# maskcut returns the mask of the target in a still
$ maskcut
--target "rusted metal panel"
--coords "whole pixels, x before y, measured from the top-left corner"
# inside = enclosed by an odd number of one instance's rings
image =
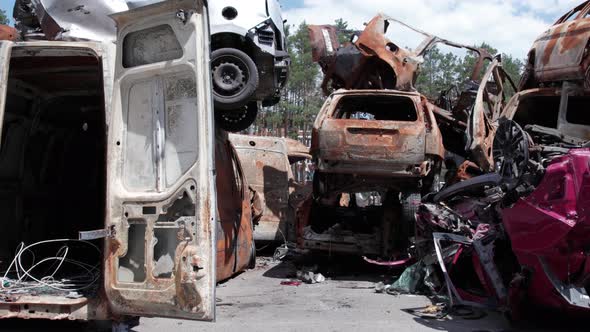
[[[494,168],[492,152],[496,121],[500,118],[500,115],[506,103],[504,90],[506,85],[511,85],[515,91],[516,88],[510,77],[504,72],[499,59],[495,59],[488,68],[481,81],[475,102],[473,113],[469,118],[467,132],[469,143],[469,149],[472,155],[473,160],[484,170],[491,170]]]
[[[241,135],[231,135],[230,138],[235,146],[244,168],[245,176],[250,186],[260,195],[263,208],[262,216],[254,231],[254,240],[282,240],[282,235],[288,234],[288,203],[290,171],[287,156],[287,148],[283,139],[275,137],[261,137]]]
[[[217,189],[219,198],[217,210],[219,217],[217,229],[216,257],[217,261],[217,280],[219,281],[227,279],[237,272],[242,271],[248,267],[253,259],[253,230],[248,183],[242,168],[242,164],[233,146],[225,133],[218,133],[216,137],[216,153]]]
[[[419,65],[423,61],[419,54],[398,46],[388,39],[385,35],[388,23],[385,16],[378,15],[369,22],[364,30],[359,36],[355,43],[358,48],[365,57],[369,57],[376,56],[390,66],[393,71],[394,77],[381,78],[383,80],[394,79],[393,88],[400,90],[413,90],[414,77]]]
[[[313,52],[313,60],[319,63],[324,74],[322,86],[325,95],[329,94],[329,85],[334,89],[393,89],[410,91],[414,90],[414,83],[417,77],[419,65],[424,61],[423,57],[431,48],[440,43],[457,48],[463,48],[478,54],[472,73],[471,78],[478,77],[486,60],[491,61],[492,57],[486,50],[472,47],[446,40],[420,30],[389,16],[379,14],[369,22],[353,44],[348,43],[334,50],[334,41],[337,37],[335,28],[328,25],[309,26],[309,31]],[[390,40],[385,35],[389,25],[394,22],[408,28],[425,37],[416,49],[410,50],[401,47]]]
[[[235,146],[244,169],[245,176],[249,184],[261,198],[263,210],[262,216],[254,229],[254,240],[259,241],[284,241],[284,239],[294,240],[295,235],[294,228],[294,208],[298,205],[305,190],[305,185],[296,183],[290,164],[301,160],[310,159],[309,150],[306,146],[295,140],[285,138],[242,135],[231,134],[230,139]]]
[[[15,41],[18,37],[18,32],[15,28],[5,25],[0,25],[0,40]]]
[[[288,138],[284,138],[285,142],[287,146],[287,153],[289,161],[292,164],[296,162],[308,159],[311,159],[309,148],[305,145],[299,141],[292,139]]]
[[[426,130],[427,134],[425,136],[425,146],[424,151],[425,155],[435,156],[439,158],[444,158],[445,152],[445,147],[444,147],[442,134],[437,122],[434,112],[437,107],[431,103],[423,95],[421,98],[421,106],[424,113],[424,117]]]
[[[315,62],[319,62],[323,58],[333,56],[340,45],[339,45],[336,27],[329,25],[308,25],[308,28],[310,36],[310,40],[312,51],[312,60]]]
[[[418,94],[407,94],[372,90],[341,91],[335,94],[329,107],[320,111],[317,117],[322,117],[321,126],[317,131],[318,150],[314,152],[318,162],[318,169],[323,172],[336,173],[397,175],[402,176],[419,176],[414,170],[414,166],[420,165],[424,160],[426,153],[442,158],[444,151],[441,138],[429,109],[424,107],[424,102]],[[340,119],[334,116],[341,100],[348,96],[388,96],[402,98],[407,98],[411,100],[416,110],[417,119],[413,121],[371,121],[356,119]],[[430,127],[427,131],[425,118],[427,118]],[[391,109],[390,112],[396,112],[396,109]]]
[[[588,71],[590,64],[590,59],[588,55],[590,35],[590,19],[587,15],[590,8],[590,2],[585,1],[560,19],[544,33],[536,39],[529,53],[528,66],[518,89],[522,90],[537,87],[540,83],[547,82],[579,81],[588,84]]]

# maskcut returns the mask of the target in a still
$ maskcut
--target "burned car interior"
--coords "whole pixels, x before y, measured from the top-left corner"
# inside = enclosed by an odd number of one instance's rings
[[[347,96],[341,99],[335,111],[334,118],[339,119],[373,120],[376,121],[417,121],[417,111],[415,105],[411,99],[402,97],[370,96]],[[397,111],[391,112],[393,108]]]

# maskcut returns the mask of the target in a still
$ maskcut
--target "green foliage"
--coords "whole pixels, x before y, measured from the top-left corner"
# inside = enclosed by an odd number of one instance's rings
[[[444,54],[436,47],[428,52],[425,57],[424,62],[421,67],[419,75],[416,84],[416,89],[423,94],[431,98],[437,97],[440,93],[442,91],[447,89],[457,82],[460,76],[462,69],[462,61],[455,55],[449,52],[449,53]]]
[[[0,24],[7,25],[8,25],[9,21],[8,17],[5,11],[0,9]]]
[[[298,131],[309,132],[323,100],[319,86],[320,73],[319,66],[312,61],[311,48],[306,22],[302,22],[291,35],[292,26],[288,26],[286,33],[287,49],[291,58],[290,76],[286,87],[283,92],[281,100],[278,104],[263,111],[256,121],[259,129],[263,128],[270,129],[272,134],[277,135],[297,136]]]
[[[436,46],[428,52],[425,57],[424,62],[421,66],[420,73],[417,80],[416,85],[417,90],[430,98],[437,98],[441,91],[449,89],[454,85],[461,87],[461,84],[471,79],[478,56],[476,52],[469,51],[462,59],[450,52],[446,53],[442,53]],[[502,67],[517,85],[524,67],[523,61],[506,54],[502,54]],[[481,45],[473,47],[486,49],[491,55],[495,55],[499,52],[490,45],[484,42]],[[490,62],[486,61],[480,71],[474,78],[478,81],[482,78]],[[507,94],[509,98],[515,92],[508,86]]]
[[[349,29],[348,24],[349,23],[345,21],[341,18],[335,20],[335,22],[334,26],[335,26],[337,31],[339,44],[342,45],[350,41],[353,31]]]

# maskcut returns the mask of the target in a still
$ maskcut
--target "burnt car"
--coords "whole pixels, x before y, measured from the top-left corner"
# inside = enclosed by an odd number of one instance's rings
[[[306,164],[311,158],[308,147],[298,141],[289,138],[271,137],[232,134],[229,138],[235,147],[243,168],[246,180],[252,189],[261,197],[262,215],[255,225],[254,234],[254,241],[261,241],[282,242],[287,241],[296,242],[295,223],[295,212],[298,207],[311,193],[311,182],[306,182],[307,176],[305,169]]]
[[[574,81],[581,82],[588,86],[589,82],[589,67],[590,63],[589,50],[590,34],[588,30],[590,26],[590,1],[585,1],[561,17],[555,24],[537,38],[528,54],[527,66],[519,86],[519,91],[537,87],[553,85],[566,81]]]
[[[392,89],[408,91],[415,91],[415,83],[425,56],[429,51],[438,45],[445,45],[452,48],[463,49],[473,53],[476,59],[471,80],[476,80],[485,64],[491,62],[492,56],[486,50],[456,43],[425,32],[387,15],[379,14],[369,21],[363,31],[353,33],[350,42],[340,46],[336,27],[329,25],[308,25],[312,53],[312,59],[319,64],[324,74],[324,78],[321,86],[326,96],[330,94],[330,90],[345,89]],[[388,33],[393,30],[402,28],[421,39],[415,48],[411,50],[400,46],[388,38]]]
[[[430,104],[419,93],[388,90],[338,90],[328,98],[318,115],[314,124],[311,150],[316,166],[313,185],[314,201],[308,225],[300,225],[302,246],[306,248],[341,252],[369,254],[390,257],[403,252],[411,233],[411,228],[414,211],[425,188],[428,191],[439,183],[439,175],[444,154],[442,139]]]
[[[253,1],[224,0],[210,2],[211,44],[211,58],[213,90],[217,121],[222,128],[231,131],[240,131],[247,128],[256,118],[259,101],[264,108],[278,103],[281,91],[287,82],[290,60],[286,47],[286,39],[280,5],[277,0],[259,0]]]
[[[0,318],[91,320],[127,321],[132,316],[160,316],[199,320],[214,320],[215,284],[250,266],[254,259],[252,198],[236,153],[225,132],[214,127],[208,54],[208,19],[206,2],[183,0],[163,2],[110,15],[113,36],[104,29],[98,31],[118,43],[90,41],[68,35],[68,41],[31,40],[24,30],[22,42],[0,41],[0,98],[2,138],[0,149],[0,209],[3,213],[0,258],[1,279],[0,288]],[[81,13],[64,11],[50,22],[74,22]],[[35,38],[41,38],[44,30],[34,31]]]

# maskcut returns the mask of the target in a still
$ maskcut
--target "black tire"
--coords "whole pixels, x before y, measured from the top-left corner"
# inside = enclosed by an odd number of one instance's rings
[[[529,162],[529,148],[528,137],[524,130],[514,121],[504,117],[500,118],[493,142],[493,157],[496,171],[502,176],[503,182],[507,189],[511,190],[517,187],[522,177],[525,173]]]
[[[248,264],[248,268],[250,269],[254,269],[256,266],[256,249],[255,242],[253,239],[252,244],[250,260]]]
[[[217,124],[220,128],[230,132],[238,132],[247,129],[256,119],[258,110],[258,106],[256,102],[250,102],[250,103],[238,110],[230,111],[225,111],[217,109],[215,111],[215,119]]]
[[[257,89],[259,82],[259,77],[257,68],[253,60],[247,54],[240,50],[232,48],[221,48],[212,52],[211,57],[211,63],[212,79],[214,102],[216,109],[229,111],[239,109],[247,105]]]

